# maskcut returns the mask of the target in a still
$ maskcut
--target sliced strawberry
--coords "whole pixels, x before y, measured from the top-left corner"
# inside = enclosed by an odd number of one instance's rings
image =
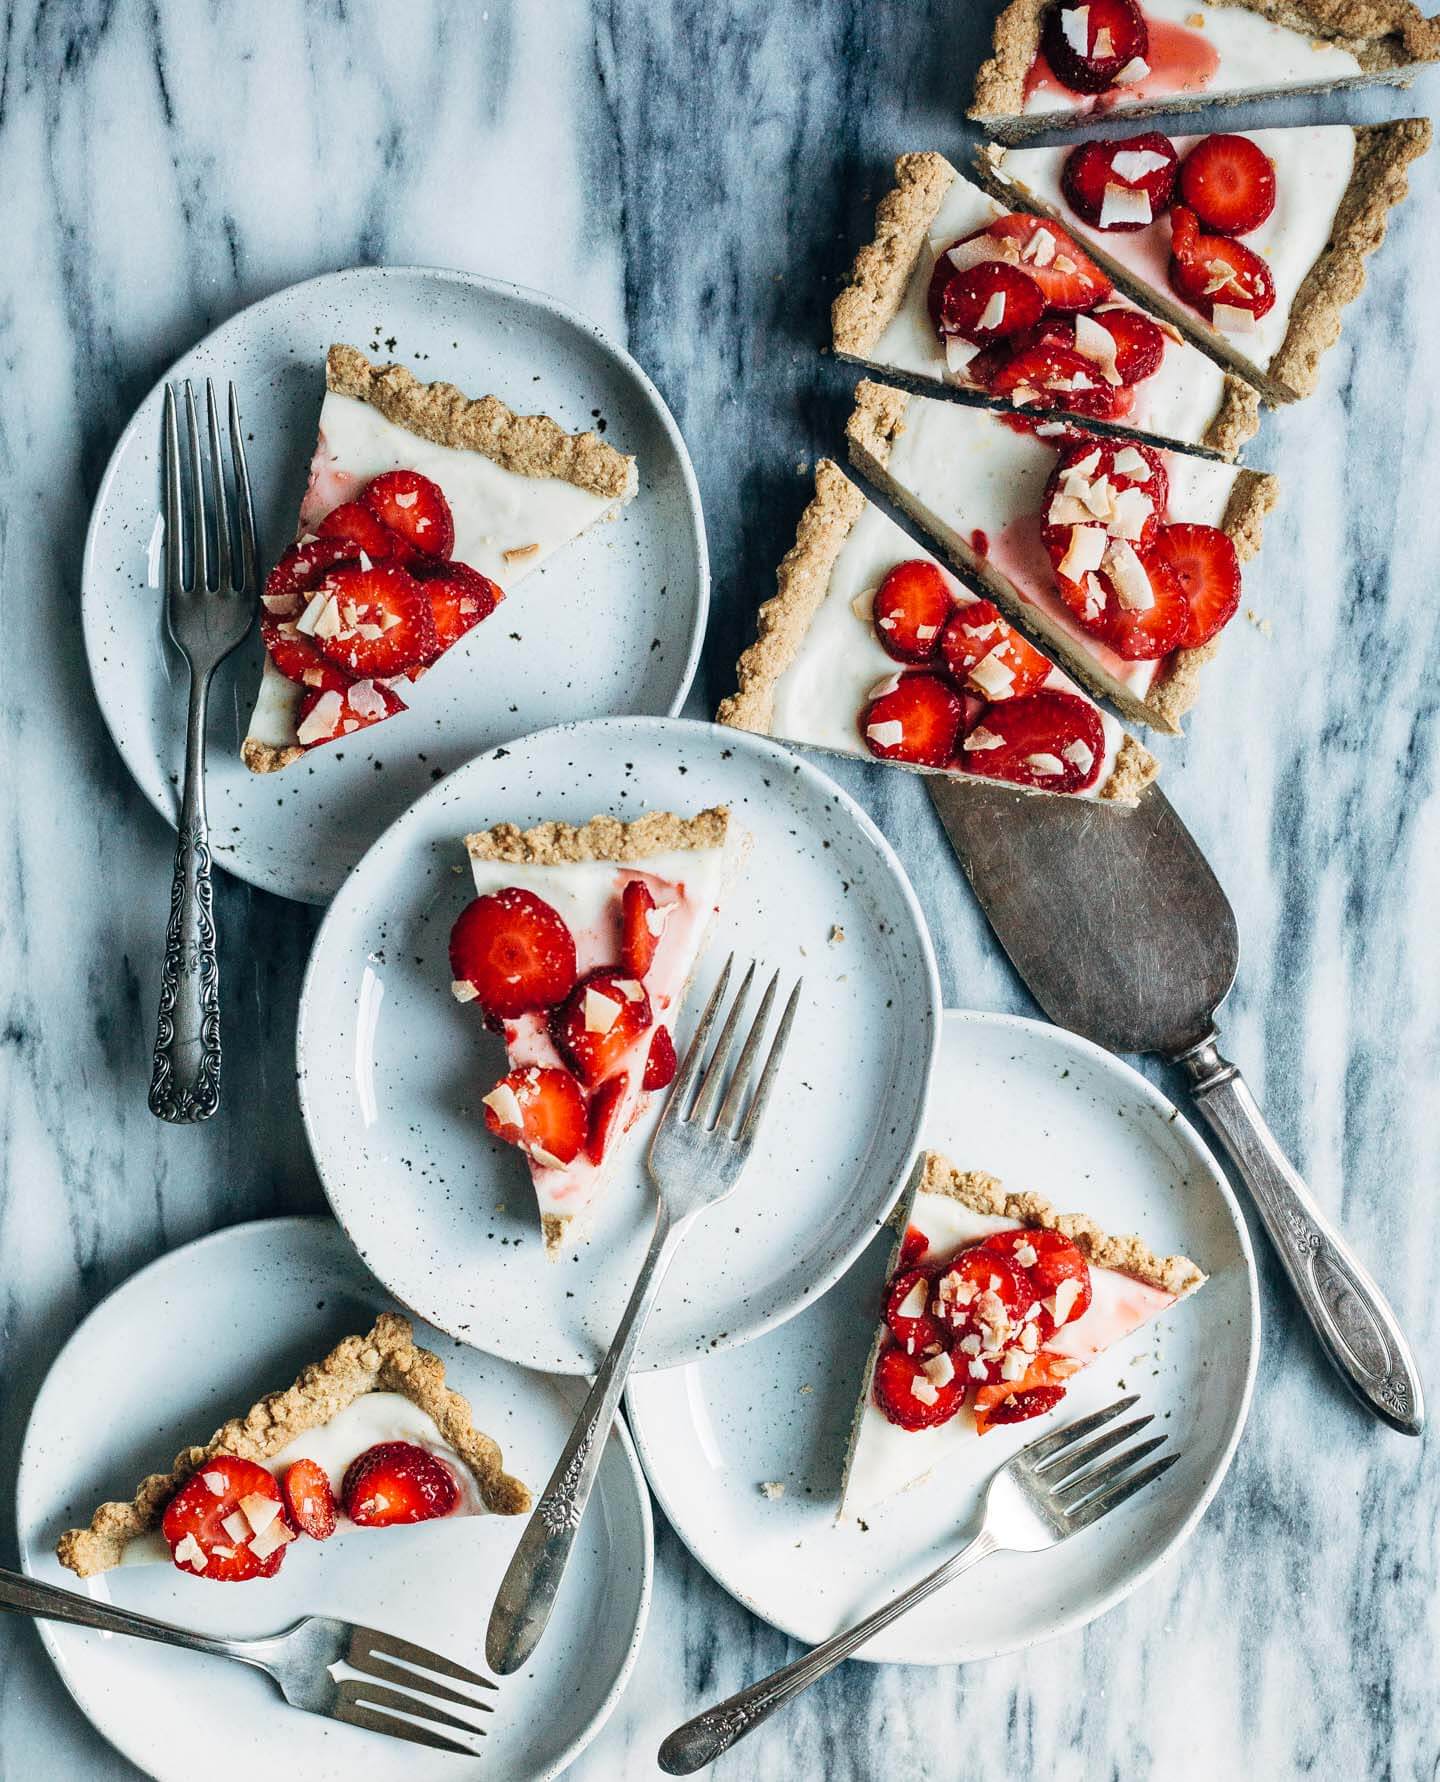
[[[1233,542],[1226,532],[1205,524],[1176,524],[1161,527],[1151,553],[1163,563],[1182,589],[1188,610],[1188,618],[1179,640],[1179,647],[1194,649],[1219,633],[1238,610],[1242,586],[1241,567]]]
[[[295,1462],[284,1473],[282,1489],[289,1521],[298,1531],[316,1540],[324,1540],[334,1533],[337,1525],[337,1506],[327,1473],[315,1460],[307,1458]]]
[[[1158,132],[1147,132],[1130,138],[1082,143],[1068,155],[1062,173],[1062,190],[1072,209],[1087,223],[1106,232],[1127,232],[1143,229],[1167,210],[1172,200],[1179,156],[1169,138]],[[1107,189],[1114,186],[1125,192],[1143,192],[1148,200],[1150,215],[1144,219],[1102,222]]]
[[[936,1295],[942,1310],[940,1316],[951,1331],[960,1336],[985,1329],[998,1331],[1002,1337],[1010,1322],[1020,1318],[1033,1296],[1022,1275],[1002,1257],[977,1243],[962,1251],[938,1271]]]
[[[316,686],[309,689],[302,700],[297,716],[297,738],[305,748],[321,746],[348,736],[405,710],[404,702],[387,686],[368,678],[340,687]]]
[[[1131,61],[1146,58],[1149,46],[1148,30],[1139,6],[1132,0],[1056,0],[1044,18],[1041,41],[1043,52],[1058,80],[1072,91],[1093,95],[1108,90]],[[1077,31],[1085,46],[1082,51],[1069,33]]]
[[[1248,312],[1257,319],[1267,314],[1277,300],[1274,282],[1269,266],[1263,259],[1241,243],[1223,235],[1202,233],[1195,212],[1177,204],[1171,212],[1172,234],[1168,278],[1173,289],[1212,323],[1217,305]]]
[[[886,575],[874,597],[873,620],[880,643],[894,659],[916,664],[935,656],[941,635],[955,604],[949,584],[937,564],[924,560],[910,560],[896,565]]]
[[[338,568],[329,574],[314,595],[327,597],[310,635],[322,655],[357,676],[389,678],[433,660],[440,649],[430,602],[421,584],[394,564],[374,564],[369,568]]]
[[[989,1426],[1012,1424],[1043,1415],[1055,1407],[1065,1397],[1065,1388],[1056,1384],[1009,1393],[985,1411],[983,1421],[977,1414],[977,1433],[983,1434]]]
[[[173,1496],[163,1513],[162,1530],[178,1569],[214,1581],[246,1581],[253,1578],[274,1576],[284,1559],[285,1545],[278,1545],[264,1558],[257,1557],[250,1544],[256,1537],[255,1524],[241,1506],[248,1499],[256,1520],[269,1533],[263,1506],[273,1503],[280,1526],[286,1530],[280,1489],[271,1473],[257,1463],[221,1453],[208,1459]]]
[[[995,647],[970,670],[965,683],[967,689],[988,702],[1001,701],[1021,697],[1039,690],[1049,678],[1052,666],[1048,659],[1013,628],[1001,621],[1003,631]]]
[[[440,653],[447,649],[474,626],[490,615],[505,596],[497,584],[461,561],[419,561],[412,565],[411,572],[421,584],[430,601]]]
[[[941,254],[932,277],[929,299],[932,317],[940,335],[961,337],[982,346],[1021,333],[1039,323],[1047,306],[1038,282],[1018,267],[999,260],[983,262],[960,272]]]
[[[1095,784],[1103,767],[1105,742],[1100,712],[1088,699],[1059,689],[1045,689],[1021,698],[988,707],[954,759],[953,766],[965,772],[1056,793],[1077,793]]]
[[[903,1238],[899,1258],[899,1267],[908,1268],[919,1262],[929,1248],[929,1238],[919,1227],[912,1224],[908,1226]]]
[[[417,1523],[445,1516],[460,1502],[460,1489],[449,1465],[419,1445],[395,1440],[372,1446],[351,1463],[342,1482],[342,1499],[346,1515],[359,1527],[381,1527]]]
[[[947,1346],[946,1331],[930,1311],[934,1282],[939,1271],[937,1265],[919,1265],[898,1271],[887,1285],[883,1307],[883,1317],[898,1345],[910,1355],[925,1358],[928,1353]],[[918,1310],[905,1310],[912,1301],[918,1306]]]
[[[646,1091],[656,1091],[668,1087],[675,1077],[678,1063],[673,1040],[668,1028],[662,1025],[656,1028],[651,1042],[641,1087]]]
[[[452,983],[471,986],[485,1016],[495,1022],[514,1019],[532,1010],[547,1010],[560,1005],[575,987],[578,973],[575,941],[565,921],[551,905],[531,891],[515,886],[474,899],[462,912],[450,932],[449,955]]]
[[[1166,336],[1157,323],[1137,310],[1117,307],[1095,313],[1091,319],[1110,332],[1116,343],[1116,371],[1125,385],[1134,386],[1159,370],[1164,358]]]
[[[1125,386],[1110,385],[1095,362],[1073,348],[1047,341],[1017,352],[990,379],[987,388],[1026,406],[1039,408],[1062,407],[1103,421],[1121,418],[1134,399]]]
[[[1242,135],[1218,133],[1205,137],[1189,151],[1179,169],[1178,184],[1180,197],[1206,227],[1224,236],[1243,235],[1258,227],[1272,214],[1276,201],[1275,165],[1253,140]]]
[[[984,1434],[991,1425],[1022,1421],[1040,1415],[1054,1407],[1065,1394],[1064,1383],[1080,1364],[1068,1358],[1055,1355],[1042,1349],[1035,1357],[1026,1373],[1018,1381],[987,1383],[978,1389],[975,1400],[976,1433]]]
[[[653,1023],[653,1010],[643,983],[620,970],[599,970],[580,980],[563,1005],[552,1014],[551,1031],[555,1044],[587,1088],[594,1088],[621,1069],[633,1048]]]
[[[642,880],[632,879],[625,885],[622,895],[621,924],[621,966],[628,976],[639,979],[644,977],[652,964],[663,927],[663,918],[657,916],[657,904],[649,888]]]
[[[1074,1322],[1084,1315],[1091,1303],[1093,1290],[1089,1264],[1076,1245],[1063,1234],[1053,1230],[1020,1228],[997,1233],[983,1241],[983,1248],[1003,1257],[1024,1276],[1040,1309],[1038,1318],[1040,1342],[1047,1340],[1059,1324]],[[1056,1296],[1067,1279],[1076,1282],[1076,1288],[1066,1290],[1064,1304],[1057,1306]],[[1057,1319],[1056,1310],[1064,1310],[1065,1316]]]
[[[920,1360],[907,1354],[903,1348],[892,1344],[881,1351],[875,1365],[873,1390],[877,1404],[890,1421],[907,1430],[930,1428],[945,1423],[959,1411],[965,1400],[966,1383],[959,1371],[946,1385],[936,1386],[927,1378]],[[921,1382],[922,1397],[915,1395],[914,1385]],[[926,1402],[932,1389],[935,1395],[933,1403]]]
[[[1050,309],[1068,312],[1087,309],[1111,296],[1113,287],[1107,275],[1062,228],[1049,220],[1018,212],[998,217],[979,233],[1013,243],[1020,256],[1022,270],[1035,281]]]
[[[292,546],[276,564],[267,578],[262,604],[265,610],[283,618],[298,617],[307,602],[292,597],[311,593],[330,569],[341,563],[355,561],[355,550],[343,539],[316,536]]]
[[[412,555],[409,545],[392,531],[368,508],[357,500],[341,504],[326,515],[317,528],[318,537],[346,543],[352,547],[349,554],[352,558],[362,551],[373,561],[384,561]]]
[[[860,715],[860,732],[870,752],[880,758],[934,767],[945,767],[953,753],[965,713],[961,696],[940,675],[917,673],[900,677],[896,685],[875,697]]]
[[[276,670],[293,682],[311,689],[343,691],[352,679],[345,671],[321,655],[310,639],[297,632],[292,618],[281,619],[263,610],[260,625],[262,639]],[[294,597],[301,601],[303,610],[304,595]]]
[[[972,669],[1004,640],[1011,629],[992,602],[984,599],[968,599],[955,609],[941,637],[941,653],[948,671],[957,683],[963,685]]]
[[[574,1078],[564,1069],[529,1065],[510,1072],[484,1099],[486,1128],[502,1142],[516,1146],[542,1167],[562,1167],[572,1162],[589,1141],[589,1118],[584,1096]]]
[[[1135,544],[1153,542],[1169,499],[1168,471],[1160,454],[1149,447],[1129,442],[1122,444],[1081,435],[1062,445],[1044,492],[1042,510],[1042,536],[1055,567],[1062,594],[1066,592],[1059,570],[1070,548],[1072,527],[1085,524],[1109,529],[1113,518],[1102,496],[1109,492],[1117,497],[1135,489],[1144,497],[1143,528]],[[1085,600],[1066,600],[1083,620]],[[1142,509],[1133,499],[1125,503],[1133,518]]]
[[[454,522],[449,503],[440,487],[430,479],[411,469],[395,469],[376,477],[362,493],[361,501],[387,527],[416,549],[433,558],[450,558],[454,545]]]
[[[610,1144],[618,1131],[623,1102],[628,1085],[628,1075],[623,1072],[600,1085],[590,1102],[587,1133],[586,1154],[591,1163],[598,1167],[603,1161]]]
[[[1152,602],[1148,607],[1133,608],[1125,603],[1113,579],[1102,570],[1099,579],[1107,594],[1104,637],[1109,647],[1126,660],[1159,660],[1180,646],[1190,616],[1182,584],[1154,543],[1135,546],[1137,556],[1147,578]]]

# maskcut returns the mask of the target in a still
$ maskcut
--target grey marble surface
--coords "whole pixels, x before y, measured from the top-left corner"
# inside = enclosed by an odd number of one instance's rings
[[[227,881],[218,888],[229,1026],[225,1115],[200,1131],[163,1128],[144,1108],[171,837],[130,784],[92,702],[76,616],[83,526],[108,451],[132,407],[174,355],[244,304],[314,272],[365,261],[426,262],[501,275],[555,292],[625,339],[669,400],[693,450],[716,568],[714,613],[695,710],[722,694],[805,496],[799,468],[837,444],[853,378],[819,353],[827,303],[898,150],[965,147],[964,103],[993,9],[987,0],[728,0],[488,0],[488,5],[258,0],[12,0],[0,32],[0,165],[5,169],[0,321],[4,624],[0,647],[0,1560],[13,1561],[13,1476],[29,1404],[62,1339],[99,1296],[157,1253],[240,1218],[323,1205],[301,1134],[289,1061],[296,995],[316,915]],[[1310,402],[1268,423],[1250,458],[1281,473],[1286,490],[1246,596],[1270,628],[1237,622],[1187,741],[1161,745],[1167,785],[1236,903],[1246,954],[1225,1030],[1283,1141],[1388,1285],[1435,1390],[1440,1391],[1436,1226],[1440,845],[1435,490],[1440,471],[1439,161],[1430,157]],[[964,1673],[850,1666],[742,1747],[717,1772],[737,1778],[1170,1777],[1432,1777],[1438,1763],[1435,1446],[1385,1434],[1350,1408],[1261,1249],[1267,1337],[1251,1424],[1228,1482],[1181,1560],[1088,1632]],[[683,1715],[792,1655],[789,1643],[727,1598],[661,1525],[655,1610],[630,1692],[574,1776],[650,1776],[658,1737]],[[971,903],[920,785],[905,776],[857,767],[842,774],[899,847],[931,920],[950,1002],[1022,1011],[1028,1006]],[[133,1775],[74,1711],[28,1626],[0,1626],[0,1774],[9,1779]],[[1270,109],[1246,122],[1396,116],[1435,105],[1435,77],[1415,90]]]

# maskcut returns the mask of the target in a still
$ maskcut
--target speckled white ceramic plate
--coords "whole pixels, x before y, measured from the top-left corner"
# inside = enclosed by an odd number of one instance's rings
[[[570,431],[596,426],[639,461],[639,494],[614,523],[597,526],[524,579],[500,613],[438,663],[409,710],[346,746],[320,748],[281,774],[253,775],[238,758],[264,656],[256,633],[219,671],[212,692],[208,738],[209,809],[215,861],[253,884],[299,900],[326,902],[372,841],[432,782],[484,749],[544,725],[617,712],[678,712],[694,674],[708,604],[708,560],[698,492],[686,448],[663,400],[637,363],[584,319],[547,296],[464,273],[421,268],[359,268],[311,279],[255,304],[221,325],[169,369],[165,379],[233,379],[238,386],[264,564],[269,567],[290,543],[316,433],[326,349],[337,339],[478,395],[493,391],[524,412],[546,411]],[[176,822],[186,699],[183,665],[165,634],[160,591],[159,453],[163,382],[147,396],[114,449],[93,510],[84,559],[82,613],[87,654],[101,710],[126,764],[158,812]]]
[[[908,1174],[919,1139],[939,1023],[939,987],[925,922],[898,859],[860,808],[825,775],[764,738],[682,719],[614,719],[548,730],[473,761],[415,805],[370,852],[335,899],[315,943],[301,1004],[298,1041],[299,1094],[313,1153],[332,1205],[364,1258],[398,1298],[450,1333],[485,1350],[558,1373],[592,1372],[608,1345],[653,1229],[654,1195],[642,1172],[649,1125],[636,1127],[580,1247],[558,1263],[544,1259],[532,1189],[522,1156],[488,1137],[479,1101],[504,1071],[502,1045],[449,991],[448,932],[472,893],[462,836],[478,827],[665,809],[687,814],[723,802],[754,844],[718,916],[676,1037],[680,1050],[729,950],[805,979],[804,995],[776,1100],[741,1186],[697,1225],[668,1276],[640,1349],[640,1367],[671,1366],[758,1335],[820,1294],[863,1249]]]
[[[284,1774],[315,1782],[537,1782],[565,1770],[609,1716],[630,1674],[649,1609],[653,1545],[648,1497],[622,1422],[608,1444],[590,1508],[544,1646],[544,1664],[501,1682],[479,1759],[468,1761],[290,1709],[265,1677],[241,1665],[65,1625],[35,1624],[67,1687],[99,1731],[157,1782],[244,1782]],[[52,1556],[55,1539],[105,1497],[128,1498],[137,1480],[328,1349],[340,1336],[365,1329],[389,1302],[329,1218],[289,1218],[241,1225],[189,1244],[132,1277],[92,1312],[61,1351],[38,1397],[25,1438],[17,1490],[18,1542],[25,1571],[69,1588],[84,1588]],[[297,1547],[273,1581],[229,1588],[182,1575],[169,1565],[124,1568],[88,1584],[124,1606],[216,1635],[246,1637],[281,1629],[306,1613],[332,1614],[392,1632],[482,1671],[486,1615],[526,1518],[482,1517]],[[501,1441],[507,1468],[538,1489],[572,1426],[583,1391],[578,1383],[543,1378],[417,1327],[417,1339],[443,1357],[450,1380],[470,1399],[479,1425]]]
[[[1200,1292],[1080,1373],[1046,1428],[1111,1401],[1121,1386],[1138,1393],[1183,1457],[1165,1479],[1093,1529],[1042,1555],[996,1555],[898,1622],[858,1654],[872,1660],[949,1664],[994,1656],[1081,1626],[1114,1605],[1185,1541],[1225,1476],[1248,1410],[1259,1347],[1258,1293],[1248,1236],[1228,1184],[1185,1119],[1146,1079],[1115,1057],[1063,1030],[1015,1016],[947,1013],[923,1144],[1096,1218],[1111,1231],[1139,1230],[1158,1249],[1192,1256],[1211,1276]],[[887,1230],[834,1290],[781,1330],[739,1352],[631,1382],[630,1422],[647,1476],[667,1516],[702,1565],[754,1612],[797,1638],[814,1643],[861,1618],[955,1550],[972,1531],[981,1493],[958,1500],[941,1475],[876,1509],[865,1526],[834,1524],[846,1445],[893,1237]],[[993,1431],[982,1438],[997,1467],[1041,1429],[1035,1424]],[[765,1480],[784,1484],[784,1496],[771,1501],[759,1489]]]

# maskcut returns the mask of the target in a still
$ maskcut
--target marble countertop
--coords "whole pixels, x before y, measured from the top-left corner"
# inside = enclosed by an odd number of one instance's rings
[[[317,914],[227,881],[216,889],[227,986],[227,1110],[211,1126],[176,1131],[144,1106],[172,837],[129,781],[93,703],[76,619],[83,529],[105,459],[132,407],[177,353],[241,306],[314,272],[366,262],[434,263],[503,276],[556,293],[628,343],[669,401],[693,451],[715,563],[713,618],[693,710],[714,708],[804,502],[807,465],[837,445],[855,376],[820,353],[828,303],[899,150],[967,148],[963,108],[994,8],[977,0],[698,5],[658,0],[423,0],[335,4],[13,3],[0,33],[0,159],[8,177],[0,311],[4,628],[0,648],[0,1358],[0,1561],[12,1564],[15,1461],[34,1392],[65,1336],[102,1294],[157,1254],[224,1223],[324,1204],[301,1134],[290,1061],[297,994]],[[1440,1244],[1430,1198],[1439,1175],[1440,625],[1433,518],[1440,467],[1440,157],[1430,156],[1310,401],[1268,422],[1249,459],[1279,472],[1285,491],[1245,597],[1266,623],[1237,622],[1190,739],[1160,744],[1168,789],[1236,903],[1245,957],[1224,1030],[1283,1143],[1381,1276],[1440,1395]],[[878,1777],[992,1773],[1053,1778],[1420,1777],[1437,1765],[1436,1446],[1390,1435],[1358,1413],[1326,1366],[1256,1232],[1268,1326],[1254,1413],[1230,1477],[1181,1559],[1088,1631],[963,1673],[850,1665],[719,1766],[732,1779]],[[611,1723],[571,1773],[582,1781],[651,1775],[658,1738],[680,1718],[794,1654],[705,1575],[661,1523],[655,1605],[637,1672]],[[948,1001],[1002,1010],[1030,1008],[972,903],[920,784],[859,765],[840,774],[898,846],[933,926]],[[0,1625],[0,1777],[135,1775],[77,1715],[28,1626]],[[1408,115],[1440,100],[1437,74],[1416,87],[1239,114],[1248,123]]]

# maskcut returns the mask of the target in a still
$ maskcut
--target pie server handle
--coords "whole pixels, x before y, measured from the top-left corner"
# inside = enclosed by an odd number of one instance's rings
[[[1190,1077],[1192,1092],[1200,1111],[1251,1192],[1277,1254],[1330,1359],[1357,1397],[1382,1420],[1403,1434],[1420,1435],[1424,1425],[1423,1391],[1415,1360],[1395,1316],[1378,1286],[1321,1210],[1276,1141],[1238,1068],[1222,1056],[1213,1031],[1208,1038],[1174,1058]]]

